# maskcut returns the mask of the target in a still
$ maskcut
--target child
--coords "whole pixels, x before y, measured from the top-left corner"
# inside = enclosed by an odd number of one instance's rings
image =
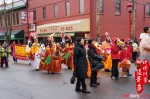
[[[128,58],[127,57],[127,47],[124,45],[122,48],[121,52],[120,50],[120,58],[121,64],[120,64],[122,68],[122,77],[127,77],[130,65],[130,62]]]
[[[128,58],[131,62],[133,49],[132,43],[130,39],[131,38],[126,38],[125,43],[125,44],[127,48],[127,60]],[[133,75],[129,73],[129,69],[128,68],[128,72],[127,76],[131,76]]]
[[[112,64],[112,72],[111,79],[114,80],[118,79],[119,72],[118,69],[118,63],[120,60],[120,53],[119,55],[120,48],[117,43],[118,43],[119,39],[117,38],[113,38],[112,41],[111,50]]]

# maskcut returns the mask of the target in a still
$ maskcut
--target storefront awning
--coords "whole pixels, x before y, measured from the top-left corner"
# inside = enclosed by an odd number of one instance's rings
[[[80,20],[68,21],[56,23],[47,24],[39,26],[37,26],[37,32],[38,36],[40,34],[46,34],[55,33],[59,33],[63,32],[67,33],[71,32],[69,33],[74,32],[89,32],[90,30],[90,20],[88,19],[84,19]]]
[[[49,37],[47,36],[54,34],[52,33],[47,33],[45,34],[37,34],[37,37]],[[61,33],[60,32],[56,32],[58,33],[55,33],[53,37],[61,37]],[[69,35],[74,36],[75,34],[75,32],[67,32],[69,33],[65,33],[65,35]]]
[[[11,36],[11,40],[23,40],[24,38],[24,34],[23,30],[12,30]],[[0,32],[0,40],[6,40],[5,32]],[[9,31],[7,35],[11,34],[10,33],[10,31]]]

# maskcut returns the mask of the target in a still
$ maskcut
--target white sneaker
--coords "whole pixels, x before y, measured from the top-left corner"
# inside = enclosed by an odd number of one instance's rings
[[[122,78],[127,78],[127,75],[122,75]]]

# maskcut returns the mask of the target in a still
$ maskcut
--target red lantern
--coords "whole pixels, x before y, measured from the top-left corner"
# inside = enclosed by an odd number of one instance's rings
[[[131,2],[130,1],[127,5],[129,13],[132,13],[133,7],[133,3]]]

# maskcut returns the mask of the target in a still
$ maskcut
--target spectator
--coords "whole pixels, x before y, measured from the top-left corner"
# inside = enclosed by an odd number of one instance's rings
[[[87,91],[85,80],[87,71],[87,67],[86,52],[84,46],[84,39],[80,37],[77,38],[77,43],[75,44],[74,53],[74,57],[73,61],[75,69],[77,80],[75,91],[79,92],[82,91],[84,93],[90,93],[90,91]],[[81,91],[80,87],[82,83],[82,89]]]

